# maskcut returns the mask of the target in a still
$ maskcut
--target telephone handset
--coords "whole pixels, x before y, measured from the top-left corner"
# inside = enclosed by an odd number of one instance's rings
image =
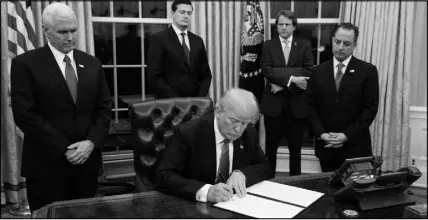
[[[365,210],[385,207],[403,204],[411,204],[415,202],[416,198],[405,193],[408,187],[413,184],[416,180],[420,178],[422,174],[417,167],[410,166],[399,169],[395,172],[385,174],[369,179],[358,179],[354,180],[349,184],[340,189],[333,194],[334,200],[340,202],[342,201],[357,200],[361,210]]]

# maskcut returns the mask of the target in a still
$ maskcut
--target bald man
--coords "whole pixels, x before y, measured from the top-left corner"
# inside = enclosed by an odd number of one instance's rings
[[[226,92],[216,105],[215,114],[190,121],[176,128],[171,143],[165,151],[158,167],[156,175],[156,186],[160,191],[189,199],[204,202],[217,202],[228,201],[233,195],[234,190],[239,197],[245,196],[247,187],[275,176],[266,157],[258,143],[256,130],[253,126],[259,116],[259,109],[257,100],[251,92],[241,89],[235,88]]]
[[[97,177],[101,162],[101,153],[100,149],[108,132],[111,115],[111,99],[101,64],[98,59],[75,48],[78,25],[75,13],[67,5],[60,3],[52,3],[45,8],[42,15],[43,31],[48,41],[45,46],[25,53],[15,57],[12,61],[11,68],[11,90],[12,108],[15,121],[18,126],[24,133],[24,138],[21,173],[26,178],[27,194],[31,211],[36,210],[52,202],[66,200],[91,197],[95,195],[97,184]]]

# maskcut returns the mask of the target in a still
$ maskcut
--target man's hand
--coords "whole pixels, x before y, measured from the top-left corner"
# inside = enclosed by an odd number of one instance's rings
[[[87,159],[88,159],[94,148],[94,144],[90,141],[88,140],[84,140],[86,141],[75,142],[77,143],[72,144],[66,148],[68,149],[65,154],[67,159],[71,164],[76,165],[85,163]],[[73,152],[70,154],[71,151],[75,151]]]
[[[342,146],[343,144],[339,141],[337,140],[336,136],[332,135],[330,134],[332,133],[324,133],[321,135],[321,139],[328,145],[325,145],[325,148],[338,148]]]
[[[244,60],[251,62],[255,62],[257,58],[257,54],[251,53],[247,53],[243,56],[241,56],[241,63],[243,59]]]
[[[330,135],[335,137],[337,141],[338,141],[343,144],[344,143],[348,140],[345,134],[343,133],[339,133],[329,132]]]
[[[240,199],[246,195],[246,180],[245,176],[242,172],[238,171],[234,171],[231,175],[227,181],[227,185],[234,189]]]
[[[218,184],[211,186],[208,191],[207,200],[214,203],[228,201],[233,195],[233,191],[231,187],[224,183],[218,183]]]
[[[306,90],[307,86],[307,79],[308,81],[309,77],[294,77],[293,75],[291,82],[295,84],[298,88],[300,88],[304,90]]]
[[[275,94],[275,93],[279,92],[284,89],[284,87],[274,84],[271,83],[270,86],[271,84],[271,92]]]

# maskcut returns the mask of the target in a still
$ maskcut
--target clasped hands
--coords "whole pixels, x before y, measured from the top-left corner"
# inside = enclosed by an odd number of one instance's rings
[[[226,183],[218,183],[210,187],[208,191],[207,200],[214,203],[227,201],[232,198],[233,194],[233,190],[235,191],[239,198],[245,197],[246,193],[246,180],[245,176],[242,172],[238,171],[234,171],[230,176],[227,181]]]
[[[307,79],[308,81],[309,77],[295,77],[293,76],[291,80],[291,83],[294,83],[297,87],[301,89],[306,90],[307,86]],[[281,91],[285,88],[284,87],[274,84],[271,83],[271,92],[275,94],[276,93]]]
[[[344,143],[348,140],[345,134],[344,133],[340,133],[330,132],[328,133],[324,133],[321,135],[321,139],[326,143],[325,148],[337,148],[342,147]]]
[[[88,140],[78,142],[74,143],[67,147],[67,151],[65,153],[66,158],[71,164],[76,165],[84,164],[89,157],[92,152],[94,148],[94,145],[92,141]]]

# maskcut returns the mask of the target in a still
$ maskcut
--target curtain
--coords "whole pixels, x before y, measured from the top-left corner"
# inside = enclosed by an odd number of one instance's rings
[[[347,1],[341,3],[340,17],[342,22],[350,22],[359,27],[360,33],[357,46],[354,52],[354,56],[373,64],[377,67],[379,74],[379,84],[380,92],[379,109],[376,117],[370,128],[374,155],[381,155],[384,161],[382,167],[383,170],[394,170],[408,165],[410,148],[409,121],[410,79],[412,75],[411,68],[413,57],[412,49],[414,49],[412,43],[412,38],[416,32],[420,31],[420,28],[414,28],[416,6],[414,2],[377,2]]]
[[[240,63],[240,39],[244,13],[245,1],[229,1],[225,2],[219,1],[192,1],[193,9],[192,25],[188,29],[202,38],[205,44],[207,52],[209,64],[212,74],[212,82],[210,88],[209,95],[215,103],[225,91],[233,87],[238,87]]]
[[[1,106],[2,112],[1,129],[2,133],[1,152],[2,165],[1,168],[1,180],[4,187],[6,202],[15,204],[13,209],[11,209],[12,214],[19,215],[25,215],[29,213],[26,200],[25,179],[21,177],[20,172],[21,159],[23,139],[13,121],[12,112],[10,108],[9,79],[10,63],[14,55],[8,52],[8,44],[7,40],[9,35],[7,6],[6,2],[1,1],[1,37],[2,41],[1,54],[2,59],[1,62],[2,67],[1,72]],[[92,27],[91,1],[61,1],[71,7],[76,14],[79,24],[78,34],[76,47],[94,56],[94,45]],[[36,38],[36,48],[44,46],[45,42],[42,29],[42,10],[53,1],[32,1],[31,7],[34,17],[34,22]]]

